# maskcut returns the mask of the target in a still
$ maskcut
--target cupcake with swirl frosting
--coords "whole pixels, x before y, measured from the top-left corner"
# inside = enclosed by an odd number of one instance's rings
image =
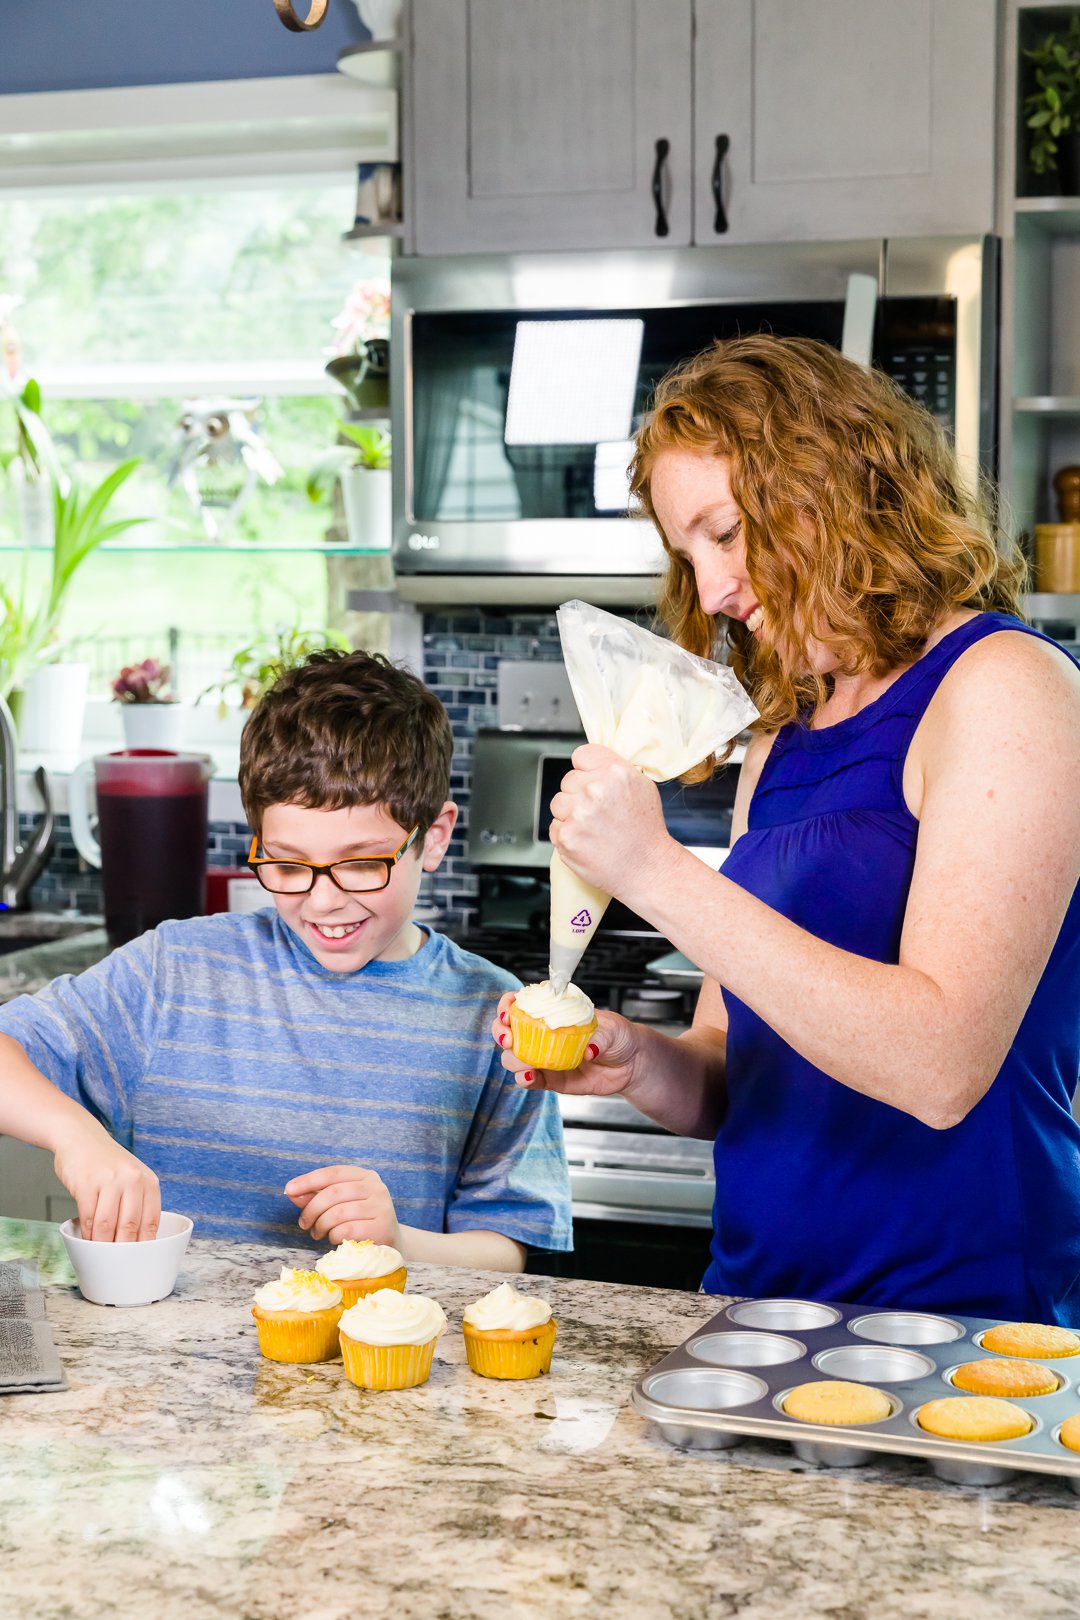
[[[347,1377],[359,1387],[371,1390],[404,1389],[425,1383],[430,1373],[436,1339],[446,1330],[447,1320],[441,1307],[433,1299],[385,1288],[365,1296],[343,1313],[339,1326],[341,1348]]]
[[[346,1240],[316,1261],[315,1269],[341,1291],[345,1308],[350,1308],[361,1298],[380,1289],[405,1291],[407,1272],[401,1253],[393,1246],[376,1244],[370,1240]]]
[[[256,1292],[251,1310],[256,1322],[261,1355],[277,1362],[300,1363],[320,1362],[335,1358],[339,1354],[338,1323],[343,1311],[343,1296],[335,1284],[315,1271],[282,1267],[279,1278],[265,1285]]]
[[[561,994],[557,994],[550,979],[524,987],[518,991],[509,1009],[513,1054],[522,1062],[547,1070],[570,1070],[579,1066],[584,1057],[588,1043],[597,1026],[593,1002],[576,986],[570,983]]]
[[[517,1292],[510,1283],[505,1282],[465,1308],[463,1315],[463,1335],[470,1369],[482,1376],[499,1379],[525,1379],[549,1373],[557,1328],[550,1307],[544,1300]]]

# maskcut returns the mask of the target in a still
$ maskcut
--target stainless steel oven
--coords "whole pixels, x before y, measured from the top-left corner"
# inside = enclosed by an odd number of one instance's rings
[[[575,1223],[575,1253],[565,1264],[568,1274],[605,1280],[697,1288],[706,1267],[714,1189],[711,1143],[677,1138],[644,1118],[623,1099],[560,1098],[570,1171]],[[547,976],[550,799],[583,737],[575,733],[488,729],[475,736],[467,852],[479,880],[478,925],[457,936],[460,943],[507,967],[526,983]],[[670,953],[670,943],[639,917],[613,901],[574,978],[597,1004],[677,1035],[692,1021],[698,976],[692,968],[674,977],[654,966]],[[719,867],[727,850],[739,757],[711,782],[695,788],[666,783],[661,790],[668,830],[709,865]]]
[[[398,259],[392,271],[393,561],[400,597],[421,602],[556,603],[572,595],[610,604],[649,601],[662,562],[658,537],[650,525],[627,514],[630,442],[661,376],[717,337],[758,329],[819,338],[884,368],[946,422],[972,475],[980,462],[992,470],[997,253],[993,240],[936,239],[780,246]]]

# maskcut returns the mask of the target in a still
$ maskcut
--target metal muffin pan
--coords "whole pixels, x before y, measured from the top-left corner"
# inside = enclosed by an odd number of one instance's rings
[[[920,1428],[915,1414],[928,1401],[967,1393],[952,1386],[951,1375],[963,1363],[996,1357],[981,1347],[982,1334],[997,1323],[990,1319],[789,1299],[741,1300],[720,1311],[640,1378],[632,1394],[633,1404],[672,1444],[719,1451],[756,1436],[784,1441],[805,1461],[837,1467],[856,1467],[888,1453],[924,1458],[941,1479],[973,1485],[998,1485],[1022,1471],[1061,1476],[1080,1495],[1080,1454],[1061,1445],[1057,1433],[1064,1419],[1080,1411],[1080,1355],[1037,1360],[1060,1381],[1056,1392],[1032,1397],[1006,1397],[1033,1421],[1032,1431],[1017,1439],[997,1442],[967,1442],[942,1439]],[[797,1385],[827,1377],[868,1384],[880,1390],[893,1404],[890,1416],[873,1423],[847,1426],[813,1424],[792,1419],[783,1410],[784,1397]]]

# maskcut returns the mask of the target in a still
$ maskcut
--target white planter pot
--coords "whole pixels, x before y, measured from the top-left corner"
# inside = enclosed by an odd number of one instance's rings
[[[392,531],[391,508],[391,469],[350,468],[341,474],[341,486],[349,545],[376,550],[390,549]]]
[[[42,666],[27,680],[23,689],[19,723],[19,745],[22,752],[29,755],[77,756],[79,752],[91,666],[81,662],[58,662]]]
[[[180,703],[125,703],[120,706],[126,748],[153,748],[177,751],[182,745],[185,717],[185,706]]]

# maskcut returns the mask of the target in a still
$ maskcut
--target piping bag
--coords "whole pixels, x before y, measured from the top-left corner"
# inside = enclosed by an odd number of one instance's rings
[[[667,640],[576,599],[560,606],[557,619],[568,676],[587,741],[607,747],[659,784],[682,775],[721,748],[756,719],[758,711],[730,668],[691,654]],[[612,897],[571,872],[554,849],[550,865],[551,903],[549,978],[556,996],[564,993]]]

